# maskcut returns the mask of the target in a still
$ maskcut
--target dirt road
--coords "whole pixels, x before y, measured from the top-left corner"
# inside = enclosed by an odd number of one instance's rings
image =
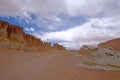
[[[74,56],[70,54],[68,53],[70,52],[58,51],[46,53],[35,53],[19,51],[4,50],[0,50],[0,80],[120,80],[120,75],[119,77],[120,71],[109,71],[97,70],[93,70],[85,68],[78,66],[79,58],[78,56]]]

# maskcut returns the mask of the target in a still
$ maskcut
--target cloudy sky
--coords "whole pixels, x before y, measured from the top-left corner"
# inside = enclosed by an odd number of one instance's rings
[[[81,46],[85,44],[92,45],[97,44],[100,42],[115,38],[120,37],[120,0],[0,0],[0,20],[4,20],[9,22],[12,24],[18,25],[24,27],[24,31],[27,33],[33,34],[35,36],[42,39],[42,40],[47,41],[54,43],[58,43],[62,45],[68,49],[79,49],[80,47]]]

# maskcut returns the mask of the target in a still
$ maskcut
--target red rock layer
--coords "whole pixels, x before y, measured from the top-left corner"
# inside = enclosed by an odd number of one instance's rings
[[[98,47],[103,48],[107,47],[111,47],[116,50],[120,51],[120,38],[116,38],[118,39],[113,39],[99,44]]]

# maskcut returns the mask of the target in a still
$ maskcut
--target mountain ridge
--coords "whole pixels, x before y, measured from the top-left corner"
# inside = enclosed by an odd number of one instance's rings
[[[66,49],[61,45],[57,44],[52,45],[54,46],[52,47],[50,42],[45,42],[38,38],[37,38],[34,36],[30,34],[26,34],[23,29],[24,28],[19,26],[13,25],[12,25],[8,22],[0,20],[0,47],[14,48],[18,48],[20,49],[25,48],[29,49],[33,48],[37,50],[49,49],[53,49],[64,50]]]

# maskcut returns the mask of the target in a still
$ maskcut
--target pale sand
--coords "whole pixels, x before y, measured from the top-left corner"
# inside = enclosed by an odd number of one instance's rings
[[[80,58],[79,56],[74,56],[70,54],[66,51],[60,51],[48,52],[44,53],[44,52],[39,53],[35,53],[20,51],[11,50],[7,49],[0,49],[0,80],[120,80],[120,71],[111,71],[99,70],[89,69],[78,66],[79,64],[78,65]]]

